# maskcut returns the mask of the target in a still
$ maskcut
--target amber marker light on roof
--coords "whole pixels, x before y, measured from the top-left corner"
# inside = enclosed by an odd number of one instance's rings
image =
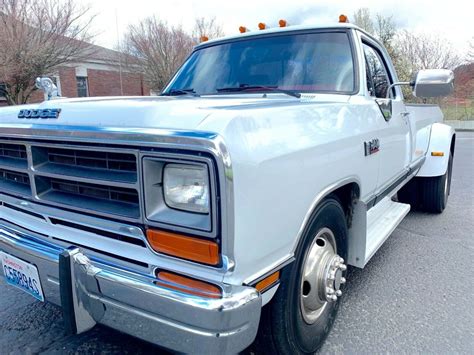
[[[239,29],[240,33],[244,33],[248,31],[246,27],[242,26],[240,26]]]
[[[209,40],[210,39],[206,36],[201,36],[200,38],[200,42],[205,42]]]
[[[282,19],[280,20],[279,21],[279,27],[287,27],[288,25],[287,21]]]
[[[185,259],[210,265],[218,265],[220,261],[219,251],[219,247],[216,242],[182,235],[180,234],[153,229],[148,229],[146,235],[150,246],[157,252]]]
[[[258,28],[261,30],[263,30],[267,28],[265,23],[261,22],[258,24]]]
[[[157,278],[165,283],[166,283],[166,287],[180,291],[186,293],[203,297],[212,298],[222,298],[222,293],[219,287],[206,282],[197,280],[184,276],[169,272],[163,271],[159,271],[157,274]]]
[[[346,15],[342,14],[339,17],[339,23],[348,23],[349,21],[348,22],[348,17]]]

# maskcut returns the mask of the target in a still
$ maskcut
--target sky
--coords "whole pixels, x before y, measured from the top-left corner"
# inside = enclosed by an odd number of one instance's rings
[[[214,17],[222,26],[226,35],[237,34],[239,26],[243,25],[251,29],[256,29],[259,22],[263,22],[272,27],[277,25],[280,19],[286,19],[290,25],[337,22],[339,14],[347,14],[350,21],[354,12],[360,7],[367,7],[373,15],[379,13],[385,16],[392,16],[398,27],[443,38],[450,42],[460,55],[466,54],[468,43],[474,36],[474,2],[466,0],[393,0],[389,1],[371,0],[334,0],[330,1],[308,0],[195,0],[96,0],[92,2],[87,0],[75,0],[79,3],[90,4],[93,13],[97,14],[93,29],[97,33],[96,44],[114,49],[129,25],[136,23],[142,19],[154,15],[172,25],[180,25],[186,30],[191,31],[196,17]]]

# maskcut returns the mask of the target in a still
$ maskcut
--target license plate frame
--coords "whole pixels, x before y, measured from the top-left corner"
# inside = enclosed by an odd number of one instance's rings
[[[2,270],[1,273],[9,285],[16,287],[40,301],[45,303],[44,295],[38,270],[36,266],[32,264],[7,253],[0,251],[0,258]]]

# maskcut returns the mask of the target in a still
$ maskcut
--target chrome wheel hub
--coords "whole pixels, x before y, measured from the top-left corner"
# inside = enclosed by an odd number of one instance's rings
[[[323,228],[318,233],[314,239],[305,257],[301,279],[300,300],[300,306],[303,317],[306,323],[313,324],[320,316],[329,302],[335,302],[342,294],[341,287],[346,281],[342,275],[347,268],[342,258],[337,254],[337,249],[334,234],[329,228]]]

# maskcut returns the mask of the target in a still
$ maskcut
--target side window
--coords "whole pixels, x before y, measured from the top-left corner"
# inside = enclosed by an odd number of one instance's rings
[[[386,96],[387,90],[390,83],[388,72],[379,54],[371,47],[365,44],[363,44],[364,51],[366,63],[367,83],[370,94],[378,98],[385,98]]]

